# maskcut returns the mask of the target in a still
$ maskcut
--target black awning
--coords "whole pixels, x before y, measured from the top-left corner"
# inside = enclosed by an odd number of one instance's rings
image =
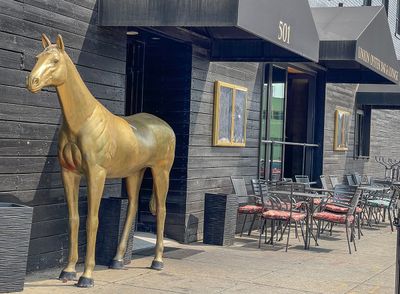
[[[193,31],[197,34],[204,34],[211,39],[211,60],[239,61],[279,61],[283,62],[298,61],[318,61],[319,40],[309,5],[307,0],[271,0],[265,1],[253,0],[120,0],[101,0],[99,7],[99,26],[117,26],[146,28],[172,33],[177,29],[181,35],[183,28]]]
[[[327,68],[327,76],[328,82],[375,83],[393,83],[397,84],[399,81],[397,60],[385,10],[383,6],[376,7],[370,6],[362,7],[344,7],[312,8],[312,12],[319,36],[320,40],[320,51],[319,55],[320,63]]]
[[[363,85],[359,85],[356,95],[356,103],[359,105],[367,105],[373,108],[378,109],[400,109],[400,86],[396,85],[382,85],[367,84]]]

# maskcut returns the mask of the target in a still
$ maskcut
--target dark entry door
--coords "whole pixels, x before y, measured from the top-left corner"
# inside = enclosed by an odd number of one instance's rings
[[[173,129],[176,135],[176,157],[170,175],[170,183],[167,201],[167,216],[165,230],[167,236],[178,239],[184,235],[179,230],[184,227],[185,216],[183,217],[186,205],[186,185],[188,141],[190,114],[191,77],[192,63],[192,51],[191,46],[164,37],[160,35],[142,31],[138,31],[138,35],[129,38],[127,57],[127,84],[126,111],[127,115],[143,112],[152,114],[166,121]],[[153,188],[152,174],[147,168],[141,188],[139,200],[137,220],[137,230],[154,232],[156,228],[155,217],[149,212],[149,202]]]
[[[144,41],[132,37],[128,38],[127,51],[127,64],[126,73],[127,75],[126,80],[127,82],[126,87],[126,115],[130,115],[144,111],[143,110],[143,102],[144,80],[145,49],[145,41]]]
[[[306,143],[314,143],[314,118],[315,84],[315,79],[313,76],[301,73],[289,73],[288,78],[288,89],[287,100],[286,117],[288,118],[286,122],[286,130],[285,138],[287,142]],[[295,175],[299,175],[303,174],[311,176],[313,164],[313,158],[312,154],[313,150],[309,147],[305,149],[304,159],[303,156],[303,147],[286,145],[285,148],[285,163],[284,176],[287,178],[291,178]]]

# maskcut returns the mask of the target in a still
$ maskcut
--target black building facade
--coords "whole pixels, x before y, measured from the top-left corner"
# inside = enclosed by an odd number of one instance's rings
[[[167,205],[166,236],[182,242],[191,242],[203,239],[204,197],[205,192],[231,193],[230,176],[243,176],[249,184],[251,178],[258,177],[264,160],[263,176],[266,177],[269,149],[261,140],[270,139],[272,130],[268,131],[272,116],[281,117],[278,112],[272,112],[272,95],[284,102],[283,140],[318,144],[320,148],[306,153],[306,171],[314,179],[327,170],[326,166],[333,166],[327,150],[332,150],[329,135],[333,110],[326,105],[347,103],[343,97],[354,95],[354,84],[331,84],[336,82],[369,83],[397,83],[393,73],[383,72],[357,57],[357,43],[396,71],[397,67],[392,43],[383,48],[368,47],[372,44],[384,44],[382,40],[367,41],[371,34],[359,42],[340,36],[341,46],[346,42],[349,56],[334,50],[335,55],[329,55],[331,42],[338,40],[323,39],[315,21],[315,13],[305,0],[247,1],[124,1],[68,0],[46,1],[40,0],[0,1],[0,200],[21,203],[35,207],[28,263],[28,271],[59,265],[67,259],[67,212],[56,154],[57,133],[61,117],[57,96],[51,88],[33,96],[25,88],[25,78],[33,67],[35,55],[42,50],[40,38],[42,32],[54,38],[58,33],[62,34],[68,52],[94,96],[116,115],[127,115],[142,111],[158,115],[172,126],[177,136],[176,160],[172,171]],[[246,147],[216,147],[212,145],[214,100],[214,84],[217,80],[248,88]],[[152,185],[151,175],[147,174],[143,182],[138,215],[138,230],[154,231],[155,222],[148,210],[148,202]],[[280,176],[297,173],[302,163],[299,149],[289,148],[281,150]],[[121,180],[107,181],[104,196],[124,197],[125,193]],[[80,196],[81,224],[85,223],[86,206],[85,185],[83,181]],[[389,37],[386,24],[379,17],[375,28],[382,29],[381,39]],[[382,17],[380,8],[371,8],[365,15]],[[80,250],[85,246],[85,228],[81,225],[80,234]],[[380,139],[389,142],[389,135]],[[295,4],[296,9],[284,9]],[[330,37],[329,31],[324,36]]]

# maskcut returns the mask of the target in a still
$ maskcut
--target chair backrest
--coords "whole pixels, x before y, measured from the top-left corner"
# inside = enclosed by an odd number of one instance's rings
[[[353,179],[356,185],[361,185],[362,183],[362,178],[360,174],[358,173],[353,173]]]
[[[295,200],[292,195],[292,193],[296,190],[294,190],[297,185],[302,185],[304,188],[304,184],[295,183],[291,182],[280,182],[274,184],[269,191],[268,200],[268,201],[272,203],[272,209],[276,209],[281,210],[288,211],[292,212],[293,208],[294,208]],[[287,193],[283,194],[277,194],[273,193],[276,191],[287,191]]]
[[[355,189],[354,187],[351,187],[347,185],[339,184],[335,186],[334,191],[333,197],[332,201],[335,203],[340,203],[348,205],[350,205],[351,200],[353,195],[354,195]]]
[[[259,196],[266,195],[268,192],[267,182],[265,180],[259,179],[252,179],[251,182],[254,194],[255,195]]]
[[[268,186],[266,181],[262,179],[252,179],[251,181],[254,193],[256,195],[260,197],[261,203],[264,209],[268,208],[272,208],[272,204],[268,191]]]
[[[234,189],[234,193],[237,195],[242,196],[246,196],[248,195],[246,186],[245,181],[243,177],[231,177],[232,184]]]
[[[309,183],[309,177],[306,175],[295,175],[295,181],[299,183]]]
[[[345,177],[348,183],[348,185],[352,185],[353,186],[357,185],[355,181],[354,183],[354,180],[351,174],[346,174]]]
[[[306,185],[308,187],[310,187],[310,183],[309,178],[307,175],[295,175],[295,181],[298,183],[302,183]]]
[[[329,175],[330,183],[331,181],[332,188],[336,188],[334,187],[339,184],[338,177],[334,175]]]
[[[320,179],[321,183],[323,189],[330,189],[328,186],[328,185],[325,175],[320,175]]]
[[[349,208],[347,212],[347,215],[353,215],[356,209],[358,203],[361,197],[363,192],[362,190],[357,188],[352,197],[350,203]]]

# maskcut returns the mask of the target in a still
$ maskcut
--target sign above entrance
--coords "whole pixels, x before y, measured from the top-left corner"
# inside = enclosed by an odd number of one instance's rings
[[[312,12],[318,32],[320,40],[320,63],[327,68],[327,82],[374,83],[399,84],[399,71],[393,42],[384,6],[366,6],[364,7],[343,7],[313,8]]]
[[[254,0],[145,0],[138,1],[124,0],[116,1],[110,0],[101,0],[99,7],[99,25],[105,26],[142,27],[157,31],[166,31],[180,35],[184,32],[197,34],[212,40],[211,47],[211,59],[215,60],[238,61],[279,61],[283,62],[308,61],[318,61],[318,55],[319,41],[317,32],[307,0],[270,0],[266,1]]]

